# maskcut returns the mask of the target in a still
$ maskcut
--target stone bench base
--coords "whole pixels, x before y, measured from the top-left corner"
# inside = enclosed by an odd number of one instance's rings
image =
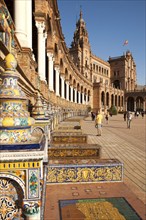
[[[123,164],[119,161],[115,159],[83,159],[85,160],[77,159],[73,159],[71,160],[50,160],[49,163],[48,168],[47,183],[74,183],[95,182],[119,182],[123,181]]]
[[[58,128],[59,132],[61,130],[66,130],[70,131],[71,130],[76,130],[74,131],[78,130],[81,130],[81,126],[79,125],[75,125],[71,126],[59,126]]]
[[[66,129],[61,129],[59,130],[55,130],[53,131],[53,135],[62,135],[66,134],[71,135],[77,135],[75,134],[80,135],[82,134],[82,130],[80,128],[79,130],[75,129],[68,129],[70,130]]]
[[[87,143],[87,135],[81,134],[76,134],[78,133],[74,134],[74,132],[72,135],[68,134],[52,134],[51,141],[52,144],[62,143],[67,144],[65,143],[70,143],[74,144],[74,143],[78,144],[83,143]]]
[[[75,145],[63,144],[58,144],[54,145],[51,145],[48,149],[48,153],[49,159],[52,158],[61,158],[65,157],[69,158],[74,157],[83,158],[81,157],[87,158],[91,158],[89,157],[96,158],[100,158],[101,151],[101,147],[99,145],[93,144],[84,144],[78,145],[80,144]]]
[[[82,117],[76,118],[72,117],[74,118],[67,118],[63,121],[67,122],[65,121],[70,122],[79,122],[80,124],[80,121],[84,118]]]

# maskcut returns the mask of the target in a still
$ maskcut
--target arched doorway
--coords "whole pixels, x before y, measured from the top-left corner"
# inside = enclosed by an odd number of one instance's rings
[[[130,111],[134,111],[134,98],[132,97],[128,97],[127,102],[127,110]]]

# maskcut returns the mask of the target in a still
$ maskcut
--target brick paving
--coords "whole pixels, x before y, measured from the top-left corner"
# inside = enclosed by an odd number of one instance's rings
[[[146,220],[145,206],[146,202],[145,197],[146,181],[146,167],[146,148],[145,139],[146,117],[142,119],[141,117],[137,118],[133,118],[131,125],[131,129],[127,129],[127,124],[123,119],[123,115],[118,115],[109,118],[109,125],[104,121],[103,125],[103,129],[102,136],[96,136],[96,129],[92,120],[90,116],[86,118],[81,120],[81,125],[83,133],[88,134],[88,143],[97,144],[102,146],[101,158],[116,158],[124,163],[124,183],[101,183],[59,184],[48,184],[46,190],[46,196],[45,213],[44,220],[61,220],[59,208],[59,200],[73,199],[94,198],[119,197],[124,197],[132,206],[140,216],[142,220]],[[78,215],[74,219],[71,214],[68,209],[68,211],[66,214],[68,220],[70,219],[75,220],[80,219]]]
[[[110,117],[107,125],[105,119],[103,123],[102,136],[96,136],[96,129],[94,125],[94,121],[91,121],[91,117],[88,117],[81,122],[83,133],[88,134],[88,143],[96,143],[102,146],[101,158],[116,158],[120,160],[120,161],[124,163],[124,181],[137,196],[140,199],[146,204],[146,199],[145,195],[146,189],[146,115],[143,119],[140,115],[138,118],[133,118],[130,129],[127,128],[127,125],[123,118],[123,115],[119,115]]]

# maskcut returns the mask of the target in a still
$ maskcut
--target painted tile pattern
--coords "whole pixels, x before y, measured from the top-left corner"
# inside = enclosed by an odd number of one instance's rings
[[[38,198],[39,196],[39,170],[37,169],[32,169],[28,170],[29,174],[28,183],[28,191],[30,200],[32,198]]]

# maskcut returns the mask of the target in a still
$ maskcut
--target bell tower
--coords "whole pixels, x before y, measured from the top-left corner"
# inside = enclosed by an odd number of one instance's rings
[[[71,44],[70,53],[72,57],[74,63],[82,74],[87,78],[89,79],[90,71],[90,59],[91,52],[89,40],[88,35],[88,33],[86,29],[86,24],[83,18],[82,11],[80,8],[80,15],[78,20],[76,23],[76,29],[74,33],[73,40]]]

